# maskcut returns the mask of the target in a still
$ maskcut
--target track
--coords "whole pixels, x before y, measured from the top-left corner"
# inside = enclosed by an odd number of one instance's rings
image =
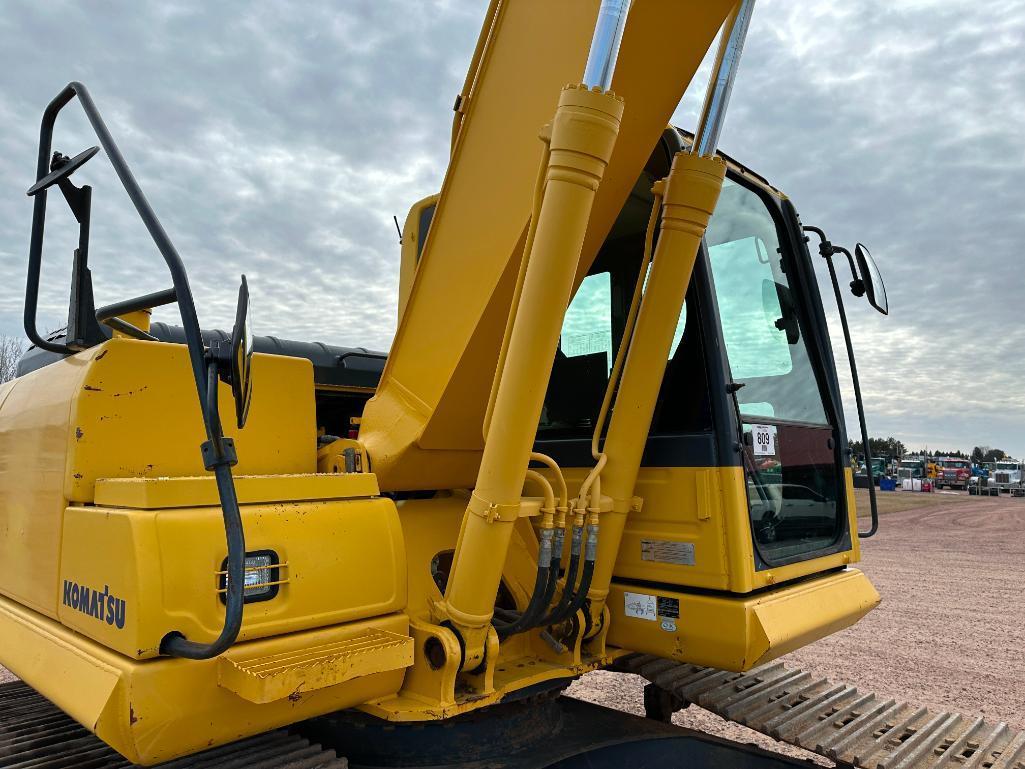
[[[0,685],[0,769],[129,769],[133,765],[25,684],[16,682]],[[338,759],[333,751],[326,751],[304,739],[280,730],[160,765],[160,769],[345,769],[348,765],[345,759]]]
[[[643,676],[673,698],[658,697],[656,693],[646,694],[646,701],[664,716],[691,703],[774,738],[831,759],[838,764],[870,769],[937,769],[955,767],[966,769],[1025,769],[1025,732],[1010,729],[1005,723],[993,723],[955,713],[937,711],[859,691],[854,685],[838,684],[777,662],[743,674],[684,664],[646,655],[634,655],[618,662],[620,669]]]

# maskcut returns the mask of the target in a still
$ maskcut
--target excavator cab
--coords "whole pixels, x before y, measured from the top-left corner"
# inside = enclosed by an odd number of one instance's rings
[[[811,265],[802,242],[792,242],[787,215],[777,192],[739,170],[727,174],[677,326],[644,455],[641,483],[659,476],[661,484],[680,475],[680,469],[737,468],[742,475],[750,520],[754,574],[851,550],[844,465],[835,372],[815,283],[789,277],[810,275]],[[536,446],[565,465],[589,442],[600,401],[577,399],[572,415],[553,408],[563,390],[603,391],[622,338],[630,291],[636,281],[653,183],[667,173],[671,132],[661,143],[630,198],[568,307],[559,350],[568,363],[555,365]],[[643,534],[647,526],[687,510],[687,490],[681,474],[677,495],[665,497],[665,509],[642,509],[630,550],[620,551],[620,561],[644,572],[644,562],[675,567],[686,585],[727,590],[738,576],[717,569],[704,553],[712,547],[698,540],[680,549]]]

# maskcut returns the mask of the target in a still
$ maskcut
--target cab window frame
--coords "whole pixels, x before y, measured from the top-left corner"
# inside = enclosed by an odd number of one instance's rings
[[[756,195],[772,219],[779,242],[779,253],[790,288],[794,292],[802,331],[807,334],[806,349],[825,414],[826,424],[766,417],[761,418],[768,423],[831,430],[834,462],[838,470],[836,481],[837,531],[831,543],[817,549],[782,557],[770,557],[759,544],[752,524],[750,534],[755,556],[755,571],[763,571],[795,563],[802,563],[849,550],[852,545],[848,508],[845,455],[849,452],[839,399],[839,389],[835,361],[832,355],[827,324],[810,253],[796,210],[788,199],[773,193],[741,171],[729,168],[725,177]],[[715,330],[722,352],[720,356],[727,384],[724,394],[730,408],[734,433],[740,441],[736,446],[739,464],[745,467],[745,478],[748,471],[742,452],[746,450],[743,435],[744,420],[734,388],[737,383],[733,376],[726,347],[721,314],[715,304]],[[701,246],[709,263],[708,288],[713,297],[717,294],[704,239]],[[749,488],[745,480],[745,494],[750,507]],[[751,415],[748,421],[759,418]]]

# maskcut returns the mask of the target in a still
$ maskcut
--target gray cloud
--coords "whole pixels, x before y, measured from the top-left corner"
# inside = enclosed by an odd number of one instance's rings
[[[1025,111],[1025,66],[1018,55],[1025,32],[1025,2],[1003,2],[986,5],[922,0],[844,4],[759,0],[722,142],[723,149],[758,170],[790,195],[806,223],[822,226],[834,241],[852,247],[859,239],[870,246],[887,281],[892,314],[885,318],[847,296],[870,428],[873,434],[893,434],[911,445],[968,449],[978,443],[1002,446],[1020,456],[1025,455],[1025,401],[1020,397],[1025,377],[1025,331],[1020,312],[1025,282],[1016,266],[1025,233],[1025,213],[1017,202],[1025,145],[1020,127]],[[830,319],[850,425],[857,425],[838,318],[833,310]],[[694,124],[695,88],[676,116],[685,126]],[[820,281],[824,296],[832,297],[827,282]]]
[[[86,82],[189,268],[204,325],[230,324],[239,272],[246,271],[253,285],[258,332],[387,349],[395,325],[398,249],[391,217],[439,186],[446,165],[452,101],[462,82],[486,3],[418,2],[131,3],[6,1],[0,23],[0,252],[0,332],[19,333],[31,203],[23,194],[33,179],[39,115],[48,100],[71,78]],[[968,3],[915,0],[845,4],[760,0],[721,146],[790,193],[806,222],[823,226],[837,243],[869,243],[889,284],[892,314],[882,319],[861,303],[849,304],[872,433],[893,434],[915,445],[998,445],[1025,455],[1025,406],[1019,394],[1025,375],[1025,330],[1017,315],[1024,283],[1016,267],[1025,218],[1015,194],[1025,158],[1025,65],[1019,57],[1025,25],[1025,2]],[[104,160],[97,158],[77,178],[96,187],[93,244],[98,301],[105,302],[167,286],[163,265]],[[74,232],[71,217],[52,204],[40,326],[62,326]],[[94,142],[79,112],[68,110],[58,129],[57,147],[73,154]],[[699,77],[676,114],[679,124],[692,128],[705,78]],[[831,310],[840,376],[847,386],[839,327]]]
[[[121,3],[113,13],[108,3],[15,3],[6,7],[0,30],[4,71],[25,73],[0,90],[0,116],[4,121],[0,163],[0,269],[5,278],[0,296],[0,328],[13,333],[19,328],[30,203],[22,193],[32,180],[38,120],[45,103],[71,78],[87,83],[152,203],[188,265],[204,325],[229,324],[239,272],[246,271],[254,287],[254,314],[262,332],[387,348],[395,323],[398,249],[391,215],[402,217],[410,202],[436,190],[444,171],[453,98],[477,34],[479,10],[444,4],[384,2],[292,4]],[[107,165],[98,159],[75,178],[96,187],[92,259],[100,303],[166,286],[166,271]],[[46,289],[41,308],[42,327],[62,325],[74,230],[57,197],[48,231]],[[72,154],[94,142],[78,112],[69,107],[59,125],[56,146]]]

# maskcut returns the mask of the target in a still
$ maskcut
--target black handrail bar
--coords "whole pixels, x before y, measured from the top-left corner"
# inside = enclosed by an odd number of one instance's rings
[[[875,535],[879,528],[879,516],[872,465],[871,448],[857,367],[844,303],[832,258],[835,253],[842,253],[847,256],[855,279],[859,278],[850,253],[846,248],[832,244],[827,238],[823,230],[815,226],[804,225],[803,229],[818,236],[820,240],[820,254],[826,261],[843,331],[851,373],[866,463],[866,475],[868,486],[870,504],[871,522],[869,530],[865,532],[857,531],[858,538],[865,539]]]
[[[213,457],[206,465],[215,475],[224,519],[228,548],[226,607],[225,623],[218,638],[210,645],[190,641],[178,632],[168,633],[161,646],[161,653],[193,659],[208,659],[219,655],[234,643],[240,630],[244,603],[244,576],[245,546],[241,518],[231,467],[234,450],[223,437],[218,415],[206,408],[212,394],[216,399],[217,376],[208,376],[208,363],[195,304],[184,264],[138,184],[105,124],[89,92],[82,83],[72,81],[48,105],[41,120],[39,150],[37,161],[37,182],[48,174],[54,125],[59,112],[76,96],[119,179],[162,256],[169,270],[182,321],[203,422]],[[44,188],[35,195],[29,257],[24,319],[26,334],[36,347],[61,354],[78,352],[66,345],[46,341],[37,331],[36,322],[47,192]]]
[[[97,320],[102,323],[110,319],[142,310],[150,309],[174,303],[177,299],[177,291],[174,287],[131,299],[125,300],[108,305],[96,310],[95,315]]]

